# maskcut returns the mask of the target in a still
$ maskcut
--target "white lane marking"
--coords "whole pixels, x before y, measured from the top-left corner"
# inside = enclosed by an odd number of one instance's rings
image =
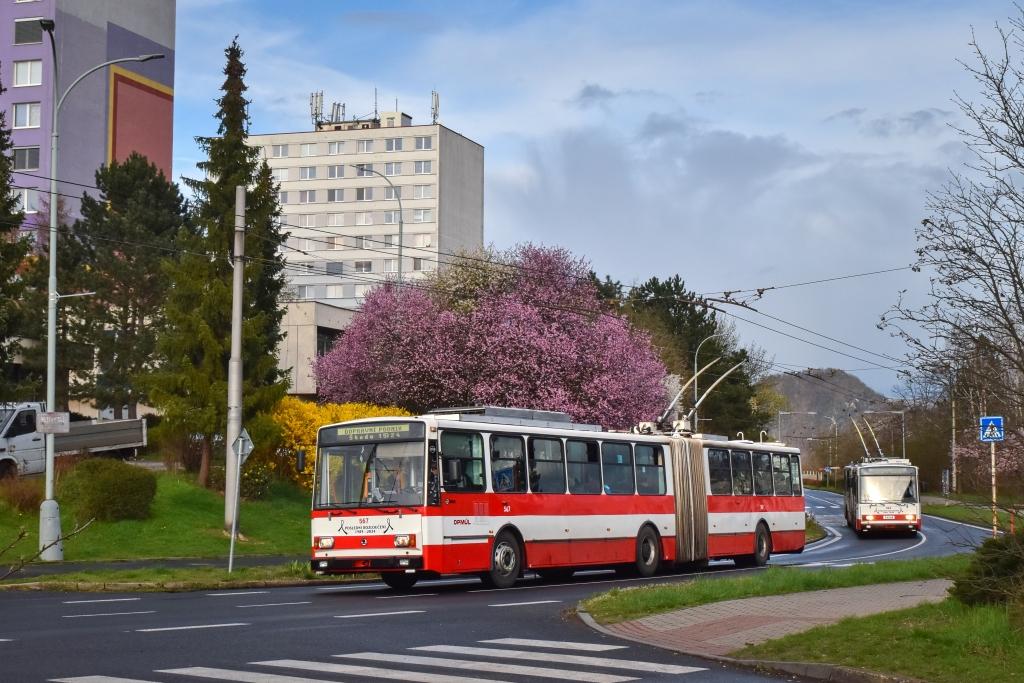
[[[833,528],[825,525],[825,529],[830,532],[831,538],[825,541],[816,543],[805,550],[803,554],[807,554],[818,551],[832,544],[842,540],[841,534]]]
[[[409,648],[413,650],[473,655],[484,657],[520,659],[610,668],[671,674],[686,674],[706,670],[705,668],[653,663],[645,661],[625,660],[611,658],[518,650],[440,645]]]
[[[56,679],[48,679],[53,683],[155,683],[151,681],[146,681],[139,679],[131,679],[118,677],[98,676],[93,674],[88,676],[75,677]]]
[[[435,596],[439,593],[414,593],[416,594],[399,595],[377,596],[376,600],[377,599],[394,599],[411,598],[427,596]]]
[[[206,594],[207,596],[212,597],[223,597],[247,595],[265,594],[270,592],[263,590],[257,591],[246,591],[242,592],[236,591],[227,592],[211,593]]]
[[[186,667],[188,668],[158,670],[159,673],[177,674],[194,677],[214,679],[224,681],[236,681],[249,683],[330,683],[324,679],[313,679],[305,677],[297,677],[257,672],[250,672],[215,668],[205,667]]]
[[[267,603],[257,604],[250,604],[236,605],[240,608],[251,608],[264,607],[283,606],[296,605],[311,604],[311,601],[298,601],[294,602]]]
[[[399,656],[385,660],[388,666],[383,668],[364,666],[294,660],[289,659],[255,662],[250,663],[256,665],[309,670],[324,673],[336,673],[380,679],[407,681],[418,683],[506,683],[501,681],[471,677],[453,676],[423,672],[406,671],[394,669],[389,665],[402,662]]]
[[[490,607],[508,607],[525,606],[543,604],[561,603],[561,600],[539,600],[537,601],[533,601],[510,603],[500,603],[487,605]]]
[[[814,506],[814,509],[820,509],[818,510],[826,509],[826,506],[820,505],[822,506]]]
[[[100,599],[63,601],[63,604],[76,604],[97,603],[118,602],[137,601],[142,598],[137,597],[130,597],[126,598]]]
[[[13,642],[13,639],[8,639],[0,638],[0,642]]]
[[[968,527],[982,531],[990,532],[992,527],[985,527],[973,524],[967,523],[933,515],[921,515],[924,517],[929,518],[937,522],[949,523]]]
[[[398,659],[402,664],[416,664],[442,668],[449,668],[472,671],[506,673],[510,675],[533,676],[578,681],[589,683],[623,683],[637,679],[632,677],[539,667],[473,660],[418,656],[403,653]],[[332,656],[340,658],[367,659],[377,662],[390,661],[395,656],[374,652],[363,652],[337,655]]]
[[[927,536],[922,532],[918,532],[918,534],[921,538],[917,543],[909,547],[893,551],[882,553],[851,557],[836,558],[833,562],[854,562],[860,560],[887,556],[906,552],[914,549],[924,544],[927,540]]]
[[[370,613],[344,615],[335,615],[335,618],[343,619],[350,618],[375,617],[384,616],[389,616],[410,614],[423,613],[425,610],[404,610],[404,611]]]
[[[524,646],[531,647],[539,647],[551,649],[563,649],[596,652],[613,650],[618,649],[625,649],[629,646],[607,644],[541,640],[516,638],[501,638],[497,639],[482,640],[481,643]]]
[[[157,632],[172,631],[187,630],[206,629],[232,627],[249,626],[249,623],[242,623],[234,622],[232,623],[208,624],[170,627],[165,627],[141,629],[136,629],[136,632]]]
[[[129,615],[150,614],[155,613],[155,610],[148,610],[146,611],[132,611],[126,612],[104,613],[86,614],[66,615],[62,615],[63,618],[77,618],[96,617],[119,616]]]

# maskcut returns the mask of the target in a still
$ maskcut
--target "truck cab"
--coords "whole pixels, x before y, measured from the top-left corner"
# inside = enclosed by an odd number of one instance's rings
[[[33,473],[42,471],[45,458],[45,444],[44,435],[36,432],[37,418],[42,404],[34,403],[0,405],[0,478],[22,474]]]

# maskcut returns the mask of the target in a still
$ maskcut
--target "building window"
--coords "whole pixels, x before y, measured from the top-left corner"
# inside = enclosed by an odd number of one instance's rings
[[[424,268],[424,258],[413,258],[413,271],[422,271]]]
[[[384,224],[397,224],[399,221],[399,211],[385,211],[383,220]]]
[[[398,242],[397,238],[398,236],[394,234],[390,234],[382,236],[383,247],[397,247]]]
[[[386,126],[389,127],[394,127],[396,121],[395,117],[388,117],[386,120]]]
[[[42,43],[42,28],[40,22],[40,17],[27,19],[15,20],[14,37],[14,45],[20,45],[38,43]]]
[[[397,273],[397,259],[384,259],[383,263],[384,273]]]
[[[365,297],[369,292],[372,286],[368,284],[357,284],[354,288],[354,297],[360,299]]]
[[[344,165],[330,165],[327,170],[328,178],[332,179],[343,178],[344,176]]]
[[[299,192],[299,203],[301,204],[316,203],[316,190],[304,190]]]
[[[304,143],[300,145],[300,152],[301,156],[305,157],[314,156],[317,154],[317,147],[316,143]]]
[[[373,225],[372,213],[368,212],[362,212],[356,214],[356,225]]]
[[[20,197],[20,209],[26,214],[34,214],[39,212],[39,195],[37,189],[23,188],[16,191]]]
[[[330,275],[341,275],[343,272],[343,262],[332,261],[328,261],[326,264],[326,273]]]
[[[330,227],[339,227],[344,225],[344,214],[340,213],[332,213],[328,214],[327,221],[327,225]]]
[[[402,138],[389,138],[385,140],[385,150],[389,152],[396,151],[402,151]]]
[[[32,86],[41,85],[42,60],[30,60],[26,61],[14,61],[14,76],[13,81],[15,87]]]
[[[415,137],[415,146],[416,150],[432,150],[432,136],[423,136],[421,137]]]
[[[401,175],[401,168],[402,164],[399,162],[391,162],[385,164],[385,176],[392,176]]]
[[[333,236],[327,238],[326,241],[329,249],[334,250],[339,250],[344,248],[344,238],[340,237]]]
[[[278,202],[283,205],[288,203],[288,191],[279,191],[278,194]]]
[[[372,272],[372,261],[354,261],[354,271],[357,273],[368,273]]]
[[[326,288],[326,298],[332,299],[343,298],[343,285],[328,285]],[[320,350],[319,335],[318,336],[318,356],[323,355],[331,349],[329,344],[324,350]]]
[[[343,140],[338,142],[328,142],[328,155],[338,155],[344,153],[344,144]]]
[[[433,186],[429,185],[415,185],[414,190],[413,199],[428,199],[433,198]]]
[[[384,200],[394,200],[400,196],[400,188],[389,186],[384,189]]]
[[[432,173],[432,161],[428,160],[423,161],[416,161],[414,165],[414,172],[417,174],[428,174]]]
[[[373,199],[373,188],[356,188],[356,201],[369,201]]]
[[[271,145],[271,157],[276,158],[283,158],[288,156],[288,145],[286,144]]]
[[[316,226],[316,214],[299,214],[297,217],[298,227],[304,227],[308,228]]]
[[[271,176],[275,182],[283,182],[288,180],[288,169],[284,168],[276,168],[271,170]]]
[[[374,249],[378,242],[373,236],[362,236],[357,238],[357,247],[363,249],[370,250]]]
[[[39,170],[40,147],[25,147],[23,148],[15,148],[13,151],[13,166],[14,170]]]
[[[358,153],[369,153],[373,151],[373,140],[358,140]]]
[[[40,103],[36,102],[30,103],[18,103],[13,105],[14,109],[13,128],[38,128],[40,125]]]
[[[414,209],[414,222],[420,223],[429,222],[433,221],[432,209]]]
[[[344,195],[343,189],[327,189],[327,201],[331,203],[341,202],[344,201],[343,195]]]
[[[371,177],[374,175],[373,170],[373,164],[357,164],[356,167],[357,177]]]
[[[315,166],[306,166],[304,167],[300,167],[300,172],[299,176],[301,180],[305,180],[316,179],[317,175]]]
[[[430,247],[432,244],[432,235],[428,233],[422,233],[415,236],[414,242],[416,246],[421,247]]]

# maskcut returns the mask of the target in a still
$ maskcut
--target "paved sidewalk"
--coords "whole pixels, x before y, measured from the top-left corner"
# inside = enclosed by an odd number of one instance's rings
[[[691,654],[709,656],[723,656],[748,644],[755,644],[822,625],[834,623],[848,617],[855,617],[908,608],[927,602],[938,602],[945,599],[952,582],[940,579],[874,585],[732,600],[664,613],[636,620],[601,626],[607,632],[620,637]]]

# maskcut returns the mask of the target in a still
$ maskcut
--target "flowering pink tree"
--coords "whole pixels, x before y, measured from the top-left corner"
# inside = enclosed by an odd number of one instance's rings
[[[502,268],[502,277],[474,278],[475,289],[460,288],[458,305],[451,304],[451,276],[441,275],[426,288],[389,284],[373,289],[346,334],[314,366],[322,397],[328,400],[396,404],[416,412],[457,405],[482,404],[565,411],[575,419],[620,429],[657,416],[665,406],[664,367],[645,332],[631,326],[626,318],[603,311],[585,263],[561,249],[549,249],[526,245],[503,255],[501,266],[469,261],[462,268]]]
[[[956,453],[961,473],[973,486],[984,491],[990,482],[991,459],[989,443],[979,443],[977,430],[958,433]],[[1018,431],[1006,429],[1006,440],[996,444],[996,470],[1000,488],[1020,492],[1024,491],[1024,440]]]

